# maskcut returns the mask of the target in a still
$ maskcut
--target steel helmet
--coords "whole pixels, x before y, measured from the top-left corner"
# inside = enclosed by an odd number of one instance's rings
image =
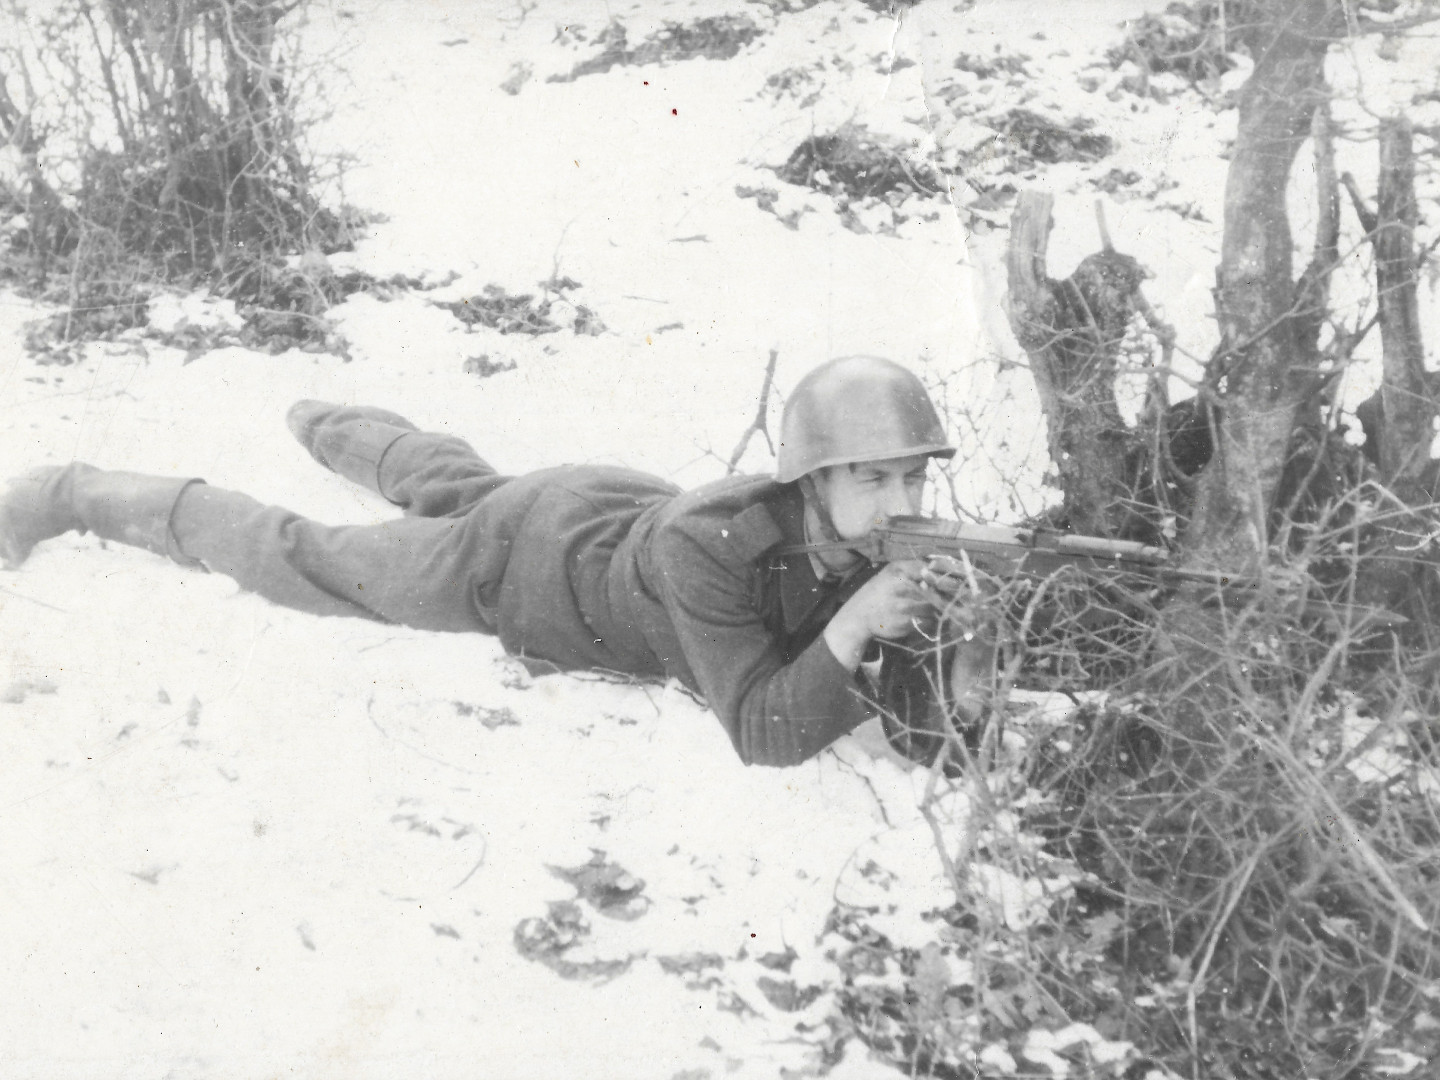
[[[955,454],[927,391],[915,375],[895,362],[876,356],[860,355],[835,358],[810,371],[797,385],[787,401],[782,416],[780,445],[777,455],[776,481],[786,484],[827,466],[898,458],[921,454],[949,457]]]

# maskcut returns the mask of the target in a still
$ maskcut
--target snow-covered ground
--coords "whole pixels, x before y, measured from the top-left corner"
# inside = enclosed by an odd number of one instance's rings
[[[623,685],[582,676],[527,677],[491,640],[297,615],[147,554],[72,535],[43,545],[19,571],[0,575],[0,1065],[4,1077],[771,1077],[815,1071],[845,944],[826,924],[837,903],[858,906],[897,948],[935,946],[949,980],[963,981],[967,962],[922,915],[954,902],[917,804],[924,785],[868,727],[800,769],[745,770],[707,710],[674,687]],[[854,120],[944,158],[995,139],[974,117],[1013,104],[1093,119],[1120,143],[1114,156],[1010,177],[1057,193],[1050,273],[1060,277],[1097,246],[1090,177],[1132,169],[1146,197],[1106,199],[1112,237],[1156,274],[1147,287],[1194,356],[1205,356],[1225,162],[1217,155],[1236,118],[1182,94],[1167,104],[1113,91],[1124,73],[1095,65],[1143,1],[923,3],[898,21],[846,0],[782,14],[743,0],[670,0],[623,7],[577,0],[355,0],[316,11],[309,40],[331,59],[322,147],[357,154],[345,197],[388,218],[340,265],[451,282],[435,292],[353,297],[333,313],[350,357],[221,349],[193,359],[145,337],[92,345],[76,366],[38,366],[20,346],[32,304],[0,294],[0,473],[63,460],[207,479],[336,523],[383,520],[392,508],[317,468],[284,430],[284,409],[300,397],[383,404],[428,427],[461,433],[507,473],[563,462],[624,462],[691,485],[715,478],[753,416],[768,350],[779,350],[778,390],[830,355],[875,351],[912,364],[984,416],[962,492],[972,505],[1002,507],[1002,478],[1035,488],[1044,432],[1024,376],[992,361],[1015,357],[1000,305],[1005,231],[968,209],[975,191],[907,203],[899,225],[876,206],[856,212],[867,233],[848,228],[827,196],[779,184],[772,171],[805,136]],[[568,82],[546,82],[599,51],[593,38],[617,17],[635,44],[664,22],[744,13],[766,32],[732,59],[620,68]],[[604,335],[523,337],[468,329],[432,302],[476,294],[489,283],[528,293],[554,274],[582,283],[572,296],[605,321]],[[608,917],[551,869],[581,867],[597,851],[630,874],[628,918]],[[568,961],[627,961],[574,980],[521,954],[516,929],[541,925],[579,934]],[[1033,916],[1036,893],[994,868],[974,876],[975,904],[1014,927]],[[957,55],[1028,55],[1023,75],[984,81],[955,67]],[[735,188],[781,188],[778,214],[799,213],[793,231]],[[783,979],[820,992],[795,1012],[761,988]],[[832,1076],[870,1076],[880,1069],[855,1041]],[[1435,81],[1435,63],[1414,57],[1376,69]],[[464,369],[477,356],[516,367],[484,379]],[[745,467],[770,468],[764,440],[752,440]],[[940,809],[957,830],[966,804],[955,794]]]

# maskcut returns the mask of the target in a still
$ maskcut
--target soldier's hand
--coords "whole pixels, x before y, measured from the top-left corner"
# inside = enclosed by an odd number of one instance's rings
[[[978,601],[994,593],[996,582],[991,575],[973,565],[968,558],[936,554],[929,556],[923,561],[922,580],[938,592],[948,597]]]
[[[933,623],[936,612],[945,608],[950,600],[927,579],[926,564],[918,559],[888,563],[843,605],[827,626],[824,637],[837,659],[851,671],[857,667],[871,639],[896,640],[910,635],[918,629]]]
[[[854,609],[854,616],[863,621],[869,637],[893,640],[910,636],[920,627],[933,625],[935,613],[946,606],[948,598],[935,587],[934,578],[923,561],[906,560],[888,563],[869,581],[855,593],[841,610]]]

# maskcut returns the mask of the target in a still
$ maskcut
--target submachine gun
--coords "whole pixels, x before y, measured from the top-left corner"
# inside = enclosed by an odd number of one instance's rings
[[[1070,568],[1112,586],[1116,585],[1156,606],[1168,598],[1182,594],[1208,605],[1237,606],[1258,595],[1261,583],[1254,577],[1175,566],[1171,554],[1162,548],[1137,542],[1082,535],[1051,529],[972,524],[929,517],[905,515],[886,518],[861,539],[818,542],[786,547],[784,553],[855,551],[875,563],[948,557],[1004,582],[1018,577],[1040,583]],[[1402,624],[1408,620],[1402,615],[1380,608],[1334,602],[1306,595],[1300,588],[1291,588],[1291,612],[1354,626],[1360,623]]]

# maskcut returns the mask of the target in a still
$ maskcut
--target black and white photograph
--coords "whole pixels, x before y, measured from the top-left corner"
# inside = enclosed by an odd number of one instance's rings
[[[1440,0],[0,0],[0,1077],[4,1080],[1051,1080],[1436,1080],[1440,1057]]]

